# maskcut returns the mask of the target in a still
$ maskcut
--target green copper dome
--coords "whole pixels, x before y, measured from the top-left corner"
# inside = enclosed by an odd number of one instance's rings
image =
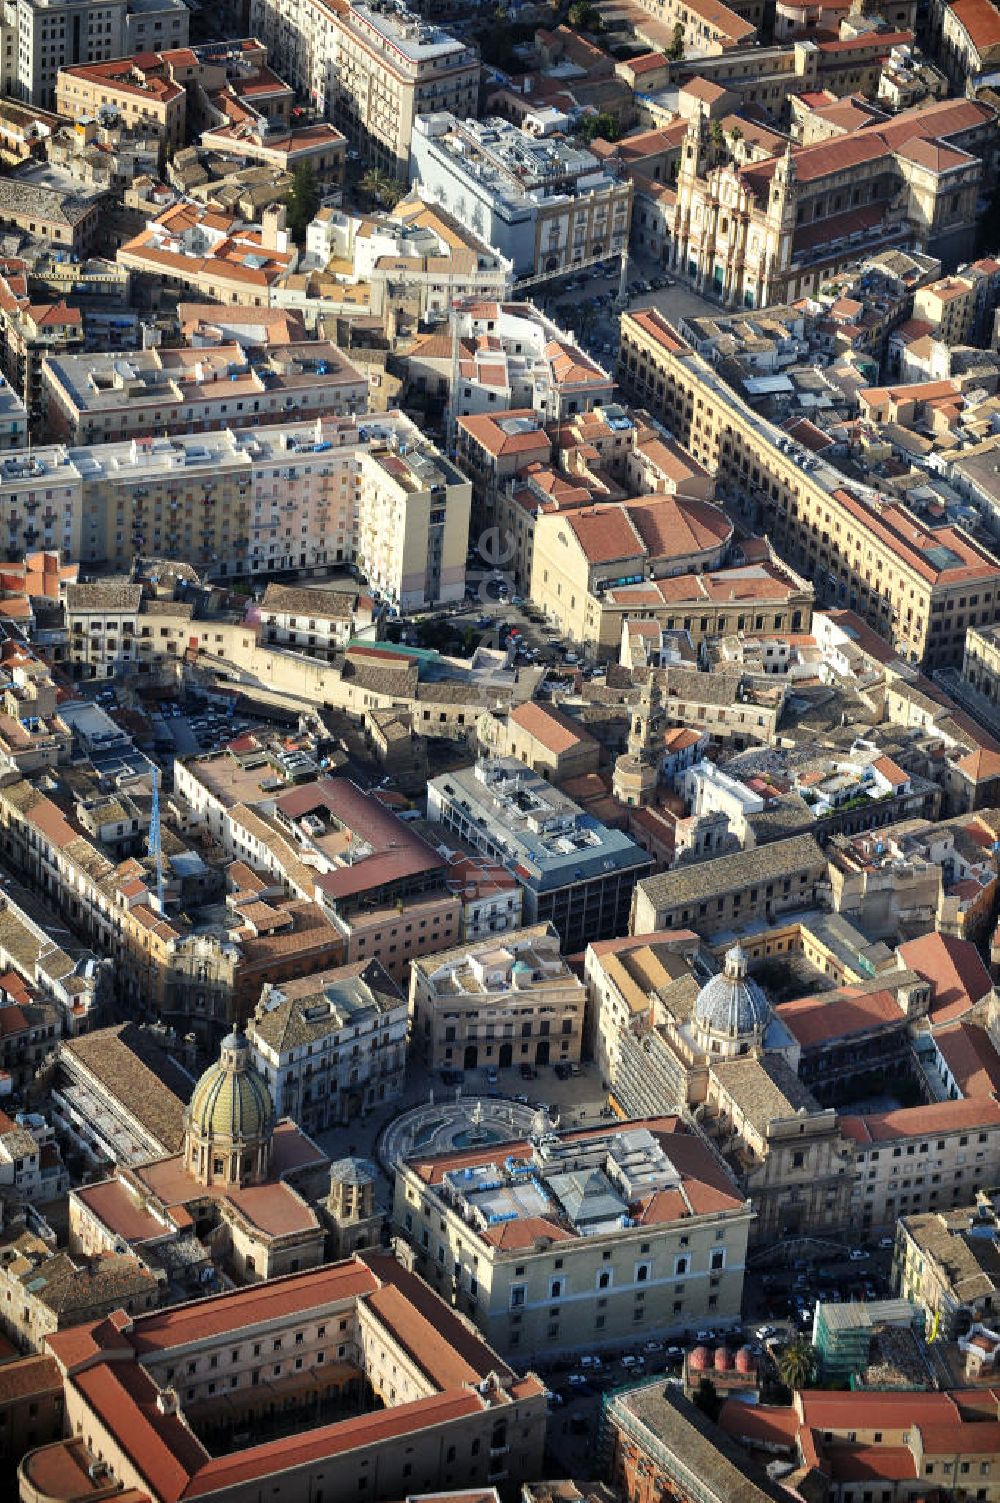
[[[267,1084],[252,1064],[248,1042],[242,1033],[234,1032],[223,1040],[220,1060],[204,1073],[195,1087],[189,1109],[191,1130],[201,1138],[226,1139],[236,1142],[252,1142],[271,1136],[274,1124],[274,1110]]]

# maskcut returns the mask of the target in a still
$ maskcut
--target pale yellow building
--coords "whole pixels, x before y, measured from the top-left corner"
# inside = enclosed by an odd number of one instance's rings
[[[604,611],[604,593],[641,581],[651,583],[672,576],[716,569],[725,558],[734,529],[723,511],[711,502],[670,496],[646,496],[640,500],[585,507],[565,513],[544,513],[535,520],[530,596],[558,624],[561,635],[584,645],[601,657],[617,656],[621,639],[621,611]]]
[[[362,1479],[375,1500],[475,1486],[479,1493],[509,1481],[512,1487],[541,1473],[546,1424],[545,1390],[535,1375],[519,1376],[392,1255],[371,1252],[244,1291],[232,1291],[133,1319],[124,1311],[49,1339],[62,1384],[67,1440],[27,1453],[20,1466],[21,1497],[34,1503],[53,1496],[53,1477],[90,1477],[101,1491],[169,1503],[181,1496],[210,1495],[216,1503],[254,1503],[264,1496],[282,1503],[336,1496]],[[274,1438],[260,1432],[278,1410],[288,1431]]]
[[[187,94],[184,86],[167,75],[158,56],[153,68],[147,68],[135,59],[127,58],[60,68],[56,83],[56,107],[59,114],[76,121],[92,120],[108,107],[116,112],[127,126],[154,132],[164,149],[176,149],[184,144],[187,113]]]
[[[957,525],[930,529],[902,506],[886,502],[865,485],[851,485],[839,471],[797,445],[743,402],[655,309],[622,315],[619,375],[626,388],[670,426],[681,442],[716,476],[721,499],[739,497],[782,557],[815,585],[818,600],[850,608],[863,617],[908,660],[932,667],[961,662],[967,627],[993,622],[1000,602],[1000,562],[987,548]]]
[[[852,1221],[862,1237],[879,1228],[892,1228],[900,1216],[948,1210],[968,1202],[979,1191],[995,1185],[1000,1164],[1000,1104],[991,1097],[967,1097],[870,1115],[840,1117],[841,1131],[853,1142],[855,1159],[851,1206]]]
[[[560,956],[559,936],[550,923],[542,923],[505,933],[499,937],[413,959],[410,969],[410,1003],[413,1042],[431,1069],[506,1068],[523,1064],[576,1062],[580,1059],[586,1008],[586,989]]]
[[[917,289],[914,295],[913,318],[933,325],[932,337],[942,341],[949,346],[969,342],[977,312],[978,291],[976,282],[965,276],[944,277]]]
[[[532,1139],[431,1157],[415,1155],[397,1164],[394,1223],[414,1251],[416,1269],[502,1352],[523,1357],[600,1350],[701,1325],[732,1325],[739,1319],[751,1210],[718,1158],[677,1116],[554,1133],[543,1113]]]

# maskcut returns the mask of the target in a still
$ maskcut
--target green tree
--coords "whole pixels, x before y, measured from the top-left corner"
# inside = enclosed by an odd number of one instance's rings
[[[713,120],[709,131],[711,144],[717,154],[720,154],[725,144],[725,137],[722,125],[718,120]]]
[[[674,25],[672,41],[665,56],[671,61],[682,61],[685,55],[684,40],[684,30],[683,23],[678,22]]]
[[[601,30],[603,23],[600,14],[590,0],[575,0],[568,11],[568,20],[570,25],[579,30],[597,32]]]
[[[793,1393],[806,1387],[814,1380],[816,1368],[816,1354],[812,1343],[803,1334],[792,1338],[786,1347],[777,1357],[776,1364],[778,1375],[783,1384]]]
[[[404,187],[397,179],[377,168],[373,167],[368,169],[362,177],[360,186],[372,201],[387,209],[393,209],[403,195]]]
[[[584,141],[588,143],[599,137],[610,142],[618,141],[620,131],[618,123],[608,111],[601,111],[586,118],[581,126],[579,134]]]
[[[743,137],[742,131],[738,125],[735,125],[730,132],[730,139],[732,150],[735,153]]]
[[[295,241],[303,241],[307,227],[316,214],[320,204],[320,194],[312,164],[306,161],[294,169],[291,188],[285,200],[288,230]]]

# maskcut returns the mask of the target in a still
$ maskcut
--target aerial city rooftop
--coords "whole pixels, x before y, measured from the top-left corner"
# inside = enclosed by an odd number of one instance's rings
[[[993,0],[569,0],[453,5],[441,0],[3,0],[0,30],[0,1503],[1000,1503],[1000,6]]]

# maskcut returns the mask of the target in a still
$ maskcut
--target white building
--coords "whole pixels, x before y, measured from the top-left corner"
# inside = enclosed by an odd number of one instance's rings
[[[502,120],[461,120],[444,111],[416,120],[412,138],[411,175],[429,199],[440,204],[513,262],[517,277],[562,271],[621,253],[629,241],[632,182],[619,179],[591,153],[559,139],[539,139]]]
[[[292,1117],[306,1132],[320,1131],[382,1107],[401,1093],[404,1081],[408,1012],[407,999],[378,962],[372,959],[265,987],[247,1031],[255,1066],[267,1082],[278,1117]]]
[[[677,790],[685,801],[692,816],[720,813],[726,817],[730,833],[738,840],[741,846],[745,844],[747,835],[746,819],[750,815],[761,812],[765,806],[765,800],[739,780],[728,775],[713,763],[703,759],[680,775],[675,782]]]
[[[487,301],[478,298],[453,306],[449,320],[456,342],[448,352],[442,352],[440,337],[434,333],[416,339],[407,357],[408,379],[412,388],[433,397],[447,397],[453,417],[514,410],[534,410],[547,419],[559,419],[613,404],[614,378],[585,353],[570,336],[531,303]]]

